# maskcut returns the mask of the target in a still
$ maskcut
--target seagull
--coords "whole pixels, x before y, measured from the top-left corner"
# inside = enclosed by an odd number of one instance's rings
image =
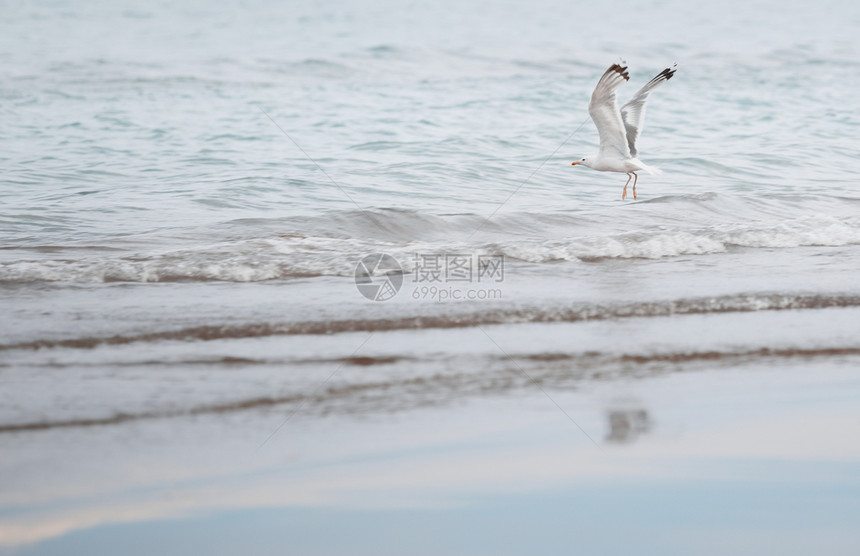
[[[626,199],[627,189],[630,179],[634,178],[633,195],[637,200],[636,185],[638,178],[637,172],[642,171],[652,174],[659,174],[661,170],[646,165],[639,160],[637,143],[643,125],[646,101],[653,90],[674,75],[678,64],[665,69],[647,83],[619,110],[616,104],[616,90],[629,79],[626,62],[621,61],[609,67],[600,79],[591,97],[588,110],[590,116],[597,128],[600,140],[599,150],[596,155],[589,156],[572,163],[572,165],[583,165],[599,171],[626,173],[628,177],[621,198]]]

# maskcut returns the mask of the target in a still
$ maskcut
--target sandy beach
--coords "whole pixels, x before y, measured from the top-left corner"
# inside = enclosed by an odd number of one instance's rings
[[[26,4],[7,7],[0,25],[0,309],[0,554],[44,555],[137,554],[858,554],[860,506],[860,197],[857,193],[860,57],[855,5],[626,3],[592,5],[440,3],[408,6],[386,1],[277,3],[263,0],[238,5]],[[586,106],[597,79],[622,54],[631,66],[624,96],[677,60],[679,70],[650,99],[640,155],[664,174],[638,176],[638,199],[620,199],[625,177],[570,165],[599,146]]]

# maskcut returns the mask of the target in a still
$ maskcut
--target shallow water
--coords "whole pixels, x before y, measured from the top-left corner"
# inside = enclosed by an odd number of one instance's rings
[[[7,7],[0,25],[0,303],[0,550],[25,553],[159,552],[446,553],[645,553],[857,553],[858,499],[856,436],[860,323],[860,196],[857,192],[860,67],[859,8],[842,2],[690,5],[673,1],[629,4],[488,3],[300,2],[287,6],[261,1],[229,5],[24,4]],[[619,199],[624,177],[569,165],[598,146],[586,108],[595,80],[621,54],[631,66],[626,96],[674,60],[679,72],[651,98],[639,156],[664,174],[640,177],[637,201]],[[371,302],[356,287],[356,264],[371,253],[388,253],[400,269],[396,296]]]

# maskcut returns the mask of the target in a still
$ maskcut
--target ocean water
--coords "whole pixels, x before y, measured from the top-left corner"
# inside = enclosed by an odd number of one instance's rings
[[[152,553],[462,554],[581,553],[858,553],[860,404],[860,192],[860,6],[844,2],[607,2],[274,2],[223,3],[3,2],[0,39],[0,552],[31,554]],[[597,133],[587,115],[588,98],[603,70],[623,56],[632,76],[619,93],[622,100],[673,61],[680,69],[649,100],[639,157],[664,173],[639,177],[636,200],[620,198],[626,177],[569,165],[597,149]]]

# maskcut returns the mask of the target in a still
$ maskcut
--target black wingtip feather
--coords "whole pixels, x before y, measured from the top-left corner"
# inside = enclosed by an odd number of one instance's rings
[[[674,75],[677,69],[677,64],[673,64],[673,66],[669,68],[664,69],[662,73],[661,71],[661,76],[665,76],[665,79],[668,80]]]
[[[649,83],[652,83],[663,80],[669,80],[675,73],[677,69],[677,63],[671,67],[665,69],[652,79]]]
[[[610,66],[609,71],[613,71],[619,74],[625,81],[629,80],[629,75],[627,71],[628,67],[625,65],[623,66],[617,63]]]

